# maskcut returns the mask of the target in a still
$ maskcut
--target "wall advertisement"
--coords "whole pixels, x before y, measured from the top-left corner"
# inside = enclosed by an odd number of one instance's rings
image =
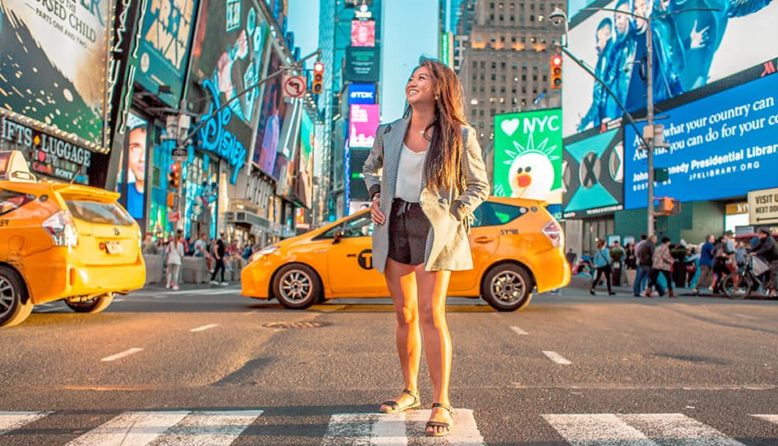
[[[227,161],[232,168],[231,183],[235,183],[239,171],[245,163],[252,134],[252,121],[259,108],[259,88],[241,96],[239,94],[258,82],[262,75],[262,62],[267,40],[268,27],[254,2],[249,0],[235,0],[227,2],[212,0],[201,0],[200,16],[191,54],[191,78],[188,96],[190,110],[204,114],[200,119],[206,123],[197,133],[199,148],[212,153]],[[218,116],[213,116],[221,106],[229,101],[229,106],[220,111]]]
[[[122,202],[131,216],[137,220],[142,220],[144,216],[145,203],[144,199],[145,195],[146,163],[148,136],[148,123],[143,119],[133,113],[129,113],[128,116],[125,137],[125,149],[122,158],[126,157],[126,168],[122,161],[122,167],[118,174],[118,190],[122,195]]]
[[[683,201],[711,200],[746,195],[748,191],[778,186],[778,180],[774,174],[778,169],[778,74],[772,74],[665,112],[666,118],[657,122],[664,125],[664,135],[670,147],[657,149],[654,159],[655,168],[668,169],[669,180],[656,184],[655,193],[657,197],[667,196]],[[639,140],[633,129],[628,126],[625,131],[625,208],[630,209],[645,207],[647,198],[647,174],[646,151],[640,149]],[[641,123],[638,128],[641,132],[645,124]]]
[[[348,105],[359,104],[376,104],[376,84],[368,84],[352,83],[348,85]]]
[[[654,101],[660,103],[761,64],[778,56],[778,28],[774,25],[778,17],[778,2],[767,0],[724,1],[720,0],[674,0],[670,1],[619,0],[595,3],[591,6],[613,9],[621,12],[601,11],[581,16],[580,23],[575,23],[569,34],[569,50],[585,61],[610,88],[631,113],[646,107],[646,81],[645,70],[647,21],[630,16],[651,17],[654,47],[653,55]],[[616,101],[605,89],[571,60],[566,57],[563,74],[564,137],[591,128],[599,128],[601,123],[620,118],[623,114]]]
[[[600,215],[622,209],[624,176],[624,147],[620,128],[582,138],[575,138],[565,141],[563,168],[564,193],[563,214],[565,218]]]
[[[379,81],[380,73],[380,63],[379,49],[375,47],[358,47],[348,46],[346,52],[346,61],[345,80],[356,82],[374,83]]]
[[[22,116],[35,120],[46,132],[61,131],[80,139],[78,143],[92,149],[108,146],[106,127],[106,115],[109,30],[112,22],[113,2],[109,0],[99,1],[70,1],[0,0],[0,74],[0,112],[17,119]]]
[[[371,47],[375,46],[376,22],[373,20],[352,20],[351,31],[351,45],[355,47]]]
[[[494,163],[494,196],[517,197],[544,200],[550,203],[562,203],[562,160],[561,109],[548,109],[537,111],[496,115],[494,123],[495,134]]]
[[[187,56],[197,10],[197,0],[148,0],[141,31],[141,38],[138,50],[138,71],[135,78],[145,89],[156,95],[170,106],[177,107],[183,90],[183,80],[188,61]],[[162,84],[170,87],[171,93],[160,93],[159,88]]]
[[[295,180],[295,192],[299,200],[305,207],[310,208],[313,203],[314,154],[316,146],[316,139],[314,123],[310,116],[307,112],[303,112],[301,123],[299,153],[297,158],[298,162],[297,173]]]
[[[295,185],[296,169],[299,156],[299,144],[301,121],[301,115],[303,115],[303,104],[301,99],[294,99],[288,106],[286,110],[286,115],[280,133],[275,160],[275,165],[273,171],[273,177],[276,178],[276,194],[290,201],[296,201],[295,190]]]
[[[375,104],[355,104],[350,106],[349,121],[349,146],[352,148],[372,148],[380,118],[380,112],[379,105]]]
[[[276,178],[275,169],[276,158],[279,147],[282,127],[286,116],[287,105],[284,99],[282,87],[282,76],[277,77],[265,83],[264,90],[262,97],[259,122],[257,130],[257,138],[253,161],[263,172]],[[275,73],[281,66],[281,58],[276,52],[271,50],[267,74]]]

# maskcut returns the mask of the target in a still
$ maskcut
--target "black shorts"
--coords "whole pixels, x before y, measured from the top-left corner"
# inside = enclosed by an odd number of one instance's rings
[[[397,262],[412,265],[424,264],[427,238],[432,224],[424,213],[419,203],[412,203],[399,199],[394,199],[389,220],[389,246],[388,257]]]

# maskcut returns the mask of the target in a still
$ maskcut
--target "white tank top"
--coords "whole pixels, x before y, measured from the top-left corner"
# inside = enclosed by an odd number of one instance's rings
[[[423,171],[426,157],[428,150],[421,152],[414,152],[403,143],[400,158],[396,186],[395,197],[403,200],[407,202],[416,203],[420,202],[420,197],[422,186]]]

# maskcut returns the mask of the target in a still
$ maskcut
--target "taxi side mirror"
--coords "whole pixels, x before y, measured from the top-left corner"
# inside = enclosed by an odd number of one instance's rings
[[[333,244],[338,244],[343,239],[344,235],[344,234],[343,230],[337,230],[334,235],[333,242]]]

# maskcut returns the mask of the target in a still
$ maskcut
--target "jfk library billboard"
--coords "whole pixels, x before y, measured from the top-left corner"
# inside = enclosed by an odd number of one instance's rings
[[[736,2],[717,2],[712,9],[708,3],[674,0],[656,3],[626,0],[595,2],[578,0],[571,3],[570,50],[593,68],[631,113],[641,117],[646,107],[646,86],[644,64],[646,57],[646,23],[626,13],[644,17],[651,15],[654,41],[654,94],[659,124],[663,124],[669,147],[656,150],[655,167],[669,169],[669,180],[657,184],[655,195],[691,201],[744,196],[750,190],[778,186],[778,180],[773,173],[778,167],[778,55],[778,2],[766,0],[747,0]],[[599,157],[605,153],[593,144],[579,144],[624,115],[612,96],[569,58],[565,62],[563,105],[563,133],[565,137],[565,215],[600,209],[632,209],[646,207],[647,175],[646,156],[633,127],[623,120],[623,161],[618,149],[607,161]],[[598,193],[583,194],[592,200],[572,199],[580,188],[593,189]],[[613,186],[623,180],[623,201],[615,190]],[[583,7],[612,9],[617,11],[587,10]],[[609,142],[608,147],[622,148]],[[637,126],[641,133],[644,122]]]

